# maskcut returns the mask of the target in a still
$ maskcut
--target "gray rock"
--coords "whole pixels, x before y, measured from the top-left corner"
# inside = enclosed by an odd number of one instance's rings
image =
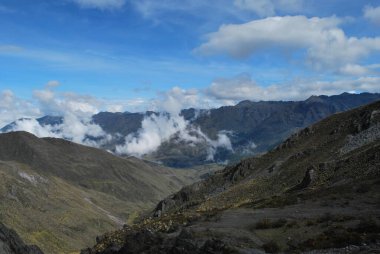
[[[38,247],[33,245],[31,246],[26,245],[17,234],[16,232],[6,227],[1,222],[0,224],[0,254],[43,254],[43,253]]]

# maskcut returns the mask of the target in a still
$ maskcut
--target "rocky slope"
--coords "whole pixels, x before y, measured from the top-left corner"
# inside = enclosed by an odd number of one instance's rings
[[[47,253],[70,253],[79,250],[84,243],[92,244],[95,236],[104,231],[116,229],[129,220],[133,219],[138,213],[151,207],[164,197],[177,190],[184,185],[197,180],[199,175],[193,171],[174,170],[131,157],[125,159],[114,156],[108,152],[72,143],[61,139],[47,138],[40,139],[26,132],[14,132],[0,135],[0,220],[15,230],[28,243],[36,244]]]
[[[31,246],[25,245],[23,241],[20,238],[14,231],[9,229],[4,225],[0,222],[0,253],[3,254],[43,254],[41,250],[36,246]]]
[[[293,135],[274,149],[264,155],[244,160],[217,173],[206,180],[186,187],[160,202],[150,216],[142,219],[133,225],[125,226],[122,230],[106,234],[98,239],[97,243],[93,248],[82,250],[83,254],[92,253],[264,253],[287,252],[292,253],[314,251],[313,253],[369,253],[379,251],[380,245],[380,120],[380,101],[369,105],[335,115],[302,130]]]

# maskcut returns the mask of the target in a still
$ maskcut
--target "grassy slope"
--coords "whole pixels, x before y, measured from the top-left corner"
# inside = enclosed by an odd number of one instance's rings
[[[0,220],[11,228],[17,231],[26,242],[38,245],[46,253],[67,253],[76,252],[84,246],[94,244],[95,236],[102,232],[116,229],[129,220],[133,220],[139,212],[152,208],[154,204],[164,197],[177,190],[182,186],[198,179],[194,171],[179,171],[144,162],[135,158],[122,159],[103,151],[74,144],[66,141],[55,139],[39,139],[27,133],[0,134]]]

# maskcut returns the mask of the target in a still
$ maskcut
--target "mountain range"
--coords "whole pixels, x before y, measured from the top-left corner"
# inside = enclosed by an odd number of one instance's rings
[[[163,141],[155,151],[145,154],[142,158],[162,163],[167,166],[176,167],[189,167],[206,164],[211,162],[226,163],[233,163],[250,156],[266,152],[280,143],[293,133],[328,116],[379,100],[380,94],[372,94],[368,93],[354,94],[345,93],[334,96],[313,96],[304,101],[263,101],[257,102],[243,101],[234,106],[226,106],[210,110],[189,108],[182,110],[180,114],[188,124],[189,134],[198,141],[194,142],[188,142],[175,133]],[[143,120],[148,117],[163,114],[150,111],[144,113],[134,113],[126,112],[122,113],[100,112],[92,117],[92,122],[98,125],[108,134],[112,135],[112,139],[102,144],[101,148],[115,152],[117,146],[124,145],[125,137],[129,135],[138,136],[141,130]],[[62,124],[63,118],[59,116],[46,116],[38,119],[41,126]],[[232,146],[221,146],[212,147],[212,143],[216,141],[221,132]],[[4,132],[11,131],[15,123],[11,123],[0,130]],[[210,158],[210,150],[213,150],[212,158]]]
[[[246,159],[217,172],[207,179],[185,187],[159,202],[151,214],[137,219],[134,224],[125,225],[123,229],[100,236],[95,247],[82,250],[82,254],[167,253],[265,253],[287,252],[293,253],[378,253],[380,245],[380,101],[353,110],[333,115],[295,133],[267,153]]]

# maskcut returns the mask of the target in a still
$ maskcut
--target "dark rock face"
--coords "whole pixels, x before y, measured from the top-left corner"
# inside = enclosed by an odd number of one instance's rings
[[[314,178],[314,173],[315,169],[313,167],[309,167],[306,172],[304,177],[300,183],[290,189],[289,190],[288,192],[300,190],[307,188],[312,182]]]
[[[145,115],[141,113],[130,113],[128,112],[120,113],[100,112],[92,117],[93,121],[97,124],[101,126],[107,133],[114,134],[119,133],[123,135],[127,135],[131,133],[136,132],[141,126],[142,121]]]
[[[0,224],[0,253],[3,254],[43,254],[43,253],[38,247],[33,245],[31,246],[26,245],[14,231],[6,227],[1,222]]]

